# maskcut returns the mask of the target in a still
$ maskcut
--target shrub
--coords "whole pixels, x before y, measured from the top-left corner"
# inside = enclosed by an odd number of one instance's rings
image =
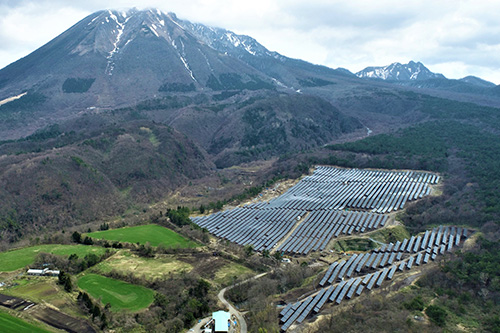
[[[419,296],[418,296],[414,298],[409,302],[406,302],[403,304],[406,309],[413,311],[420,311],[424,310],[425,305],[421,297]]]
[[[446,321],[447,314],[446,310],[436,305],[431,305],[426,308],[425,312],[431,321],[435,324],[439,326],[444,326]]]

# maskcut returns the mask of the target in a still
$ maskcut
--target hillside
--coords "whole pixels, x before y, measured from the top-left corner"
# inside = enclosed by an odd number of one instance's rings
[[[0,147],[2,156],[0,160],[0,213],[0,223],[2,239],[12,241],[25,234],[30,234],[67,227],[121,214],[129,208],[160,199],[177,187],[211,172],[213,165],[199,148],[183,135],[169,127],[145,121],[129,121],[118,125],[106,124],[97,116],[84,118],[62,126],[54,126],[43,132],[39,132],[23,140],[3,143]],[[91,126],[95,126],[95,131],[90,131]]]

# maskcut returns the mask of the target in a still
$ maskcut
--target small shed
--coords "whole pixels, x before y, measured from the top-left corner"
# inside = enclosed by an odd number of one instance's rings
[[[214,331],[215,333],[220,332],[227,332],[229,331],[230,319],[231,317],[229,312],[222,311],[212,312],[212,317],[215,323]]]

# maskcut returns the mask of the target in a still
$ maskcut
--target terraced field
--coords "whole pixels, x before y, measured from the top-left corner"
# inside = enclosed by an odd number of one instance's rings
[[[157,246],[161,244],[168,248],[191,248],[196,247],[199,245],[187,239],[175,232],[162,226],[151,224],[150,225],[146,225],[101,231],[90,233],[86,235],[93,238],[114,241],[144,244],[148,242],[153,246]]]
[[[68,256],[72,254],[77,254],[80,258],[90,253],[100,255],[105,253],[106,249],[101,247],[81,245],[45,244],[47,245],[41,245],[14,250],[0,253],[0,272],[7,272],[12,271],[31,265],[34,261],[38,253],[42,253],[42,252],[65,256]]]
[[[102,304],[110,303],[112,311],[127,310],[132,312],[136,312],[149,306],[153,301],[154,292],[150,289],[140,286],[109,278],[95,274],[87,274],[78,279],[78,287],[86,291],[95,298],[101,300]]]

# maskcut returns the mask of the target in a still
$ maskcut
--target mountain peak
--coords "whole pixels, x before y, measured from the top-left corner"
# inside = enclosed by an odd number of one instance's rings
[[[393,63],[387,66],[373,67],[368,67],[356,73],[356,76],[362,78],[379,79],[391,81],[403,81],[424,80],[436,78],[445,78],[442,74],[434,73],[432,72],[420,62],[415,62],[412,60],[406,64],[402,64],[398,62]]]
[[[489,81],[487,81],[475,76],[470,75],[460,79],[458,80],[460,81],[471,84],[476,86],[490,88],[497,86],[495,84]]]

